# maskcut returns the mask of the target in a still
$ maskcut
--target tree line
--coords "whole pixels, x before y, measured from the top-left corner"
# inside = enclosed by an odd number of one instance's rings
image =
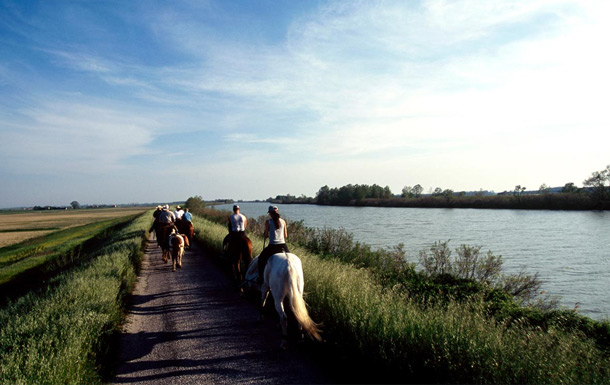
[[[279,195],[274,198],[267,198],[269,202],[284,204],[298,203],[303,204],[402,207],[444,207],[467,208],[505,208],[528,209],[571,209],[575,210],[610,209],[610,164],[604,170],[593,172],[590,177],[584,180],[582,188],[577,187],[573,182],[567,183],[561,188],[553,189],[545,184],[541,185],[538,190],[528,191],[525,186],[516,185],[514,189],[497,194],[482,190],[475,192],[456,192],[450,189],[442,189],[438,186],[428,194],[423,194],[424,188],[419,184],[404,187],[399,195],[394,195],[389,186],[382,187],[376,184],[371,185],[361,184],[349,184],[341,187],[331,188],[327,185],[320,188],[314,198],[303,195],[299,197],[291,195]]]

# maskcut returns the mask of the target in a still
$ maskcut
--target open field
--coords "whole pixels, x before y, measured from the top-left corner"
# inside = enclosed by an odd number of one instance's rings
[[[52,276],[65,267],[78,261],[85,248],[89,246],[118,224],[131,220],[135,216],[143,213],[150,208],[129,208],[55,211],[8,213],[0,214],[0,236],[8,243],[0,246],[0,286],[13,294],[17,294],[29,288],[33,283]]]
[[[123,208],[85,209],[59,211],[61,210],[37,211],[4,211],[0,212],[0,248],[60,230],[124,216],[141,213],[151,208],[145,207],[129,207]]]

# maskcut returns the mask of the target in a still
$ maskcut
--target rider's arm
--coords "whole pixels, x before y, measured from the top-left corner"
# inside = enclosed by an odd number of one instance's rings
[[[287,239],[287,224],[285,220],[284,221],[284,237],[286,241]]]

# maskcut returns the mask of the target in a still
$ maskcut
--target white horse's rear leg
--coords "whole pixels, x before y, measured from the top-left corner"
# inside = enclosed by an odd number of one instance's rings
[[[283,298],[279,299],[275,299],[275,305],[276,311],[279,315],[279,319],[282,330],[282,339],[280,347],[283,349],[286,349],[288,344],[288,333],[287,316],[285,312],[283,302]]]
[[[259,321],[263,322],[264,318],[264,309],[270,290],[268,286],[264,283],[261,287],[261,300],[259,308]]]

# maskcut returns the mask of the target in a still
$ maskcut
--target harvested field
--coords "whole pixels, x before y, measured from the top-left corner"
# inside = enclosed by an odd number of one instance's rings
[[[109,219],[133,214],[137,214],[152,208],[149,207],[129,207],[127,208],[86,209],[58,211],[60,210],[38,211],[28,211],[4,212],[0,213],[0,248],[21,242],[25,240],[44,235],[54,231],[87,224]]]

